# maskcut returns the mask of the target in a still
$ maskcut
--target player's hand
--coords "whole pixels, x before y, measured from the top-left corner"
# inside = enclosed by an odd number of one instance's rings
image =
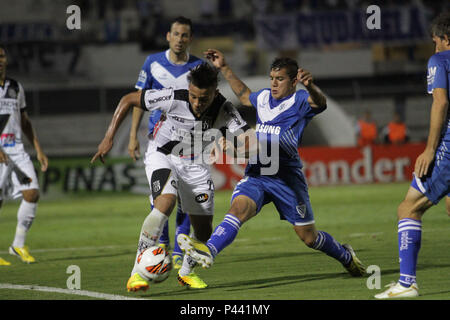
[[[0,163],[4,163],[6,164],[8,163],[8,159],[7,156],[2,152],[4,151],[0,151]]]
[[[137,138],[130,138],[128,146],[128,152],[131,158],[135,161],[140,158],[140,146],[139,142]]]
[[[219,69],[227,65],[226,64],[226,63],[224,55],[219,51],[215,49],[209,49],[204,52],[205,57],[217,68]]]
[[[297,76],[297,80],[302,83],[305,87],[309,87],[313,82],[313,78],[311,73],[308,71],[302,68],[299,68],[298,71]]]
[[[37,160],[38,160],[40,164],[41,170],[43,172],[47,171],[48,165],[48,159],[46,155],[42,152],[38,152],[37,155]]]
[[[426,149],[423,153],[418,156],[416,160],[415,165],[414,174],[415,172],[416,177],[421,178],[427,174],[431,164],[432,164],[435,156],[435,152],[431,150]]]
[[[112,139],[107,138],[105,137],[100,144],[99,144],[97,153],[94,155],[90,162],[93,163],[99,158],[102,163],[105,163],[104,158],[108,152],[112,149],[113,143]]]

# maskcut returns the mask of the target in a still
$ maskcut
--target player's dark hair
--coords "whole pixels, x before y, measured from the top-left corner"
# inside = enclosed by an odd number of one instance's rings
[[[291,79],[292,79],[296,78],[298,71],[299,68],[297,62],[293,59],[285,57],[280,57],[282,58],[276,58],[272,63],[270,67],[271,70],[280,70],[284,68],[285,68],[288,75]]]
[[[444,39],[444,35],[446,35],[450,40],[450,12],[444,12],[446,13],[442,13],[433,20],[431,24],[430,29],[431,36],[436,36],[442,39]]]
[[[190,33],[192,36],[193,32],[193,25],[191,20],[190,19],[183,16],[179,16],[175,18],[174,18],[170,24],[170,26],[169,28],[171,29],[173,24],[176,23],[178,23],[184,25],[188,25],[190,28]]]
[[[192,84],[201,89],[204,89],[213,87],[217,87],[218,83],[218,70],[206,62],[202,62],[204,63],[198,65],[190,70],[190,72],[187,78],[189,83]]]

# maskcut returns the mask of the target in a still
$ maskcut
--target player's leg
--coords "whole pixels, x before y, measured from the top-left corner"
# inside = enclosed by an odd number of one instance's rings
[[[0,209],[1,209],[3,202],[3,197],[6,180],[7,176],[6,178],[7,173],[6,170],[8,169],[6,165],[4,163],[0,163]],[[8,266],[12,264],[2,258],[0,258],[0,266]]]
[[[356,256],[351,246],[347,244],[342,244],[335,240],[331,235],[324,231],[318,231],[314,224],[302,225],[294,225],[294,230],[301,240],[309,247],[313,249],[318,250],[339,261],[347,270],[352,276],[361,276],[365,275],[365,268]]]
[[[7,261],[0,257],[0,266],[7,266],[11,265],[11,263]],[[2,203],[3,201],[0,198],[0,209],[2,205]],[[2,189],[0,189],[0,196],[2,192]]]
[[[400,204],[397,209],[398,221],[398,243],[399,253],[400,275],[398,282],[387,290],[374,296],[381,299],[404,297],[413,297],[418,296],[418,288],[416,280],[416,270],[418,255],[421,245],[422,221],[422,217],[426,210],[432,206],[433,202],[428,199],[426,195],[417,190],[413,181],[413,185],[409,188],[404,200]]]
[[[236,237],[242,224],[257,214],[262,206],[264,199],[264,192],[252,178],[245,177],[236,187],[233,193],[231,207],[221,223],[217,226],[206,244],[202,246],[193,244],[188,237],[179,237],[178,240],[181,248],[198,263],[205,268],[209,268],[213,263],[214,258],[224,249],[232,243]]]
[[[318,231],[315,226],[314,216],[309,196],[307,183],[302,172],[299,168],[298,170],[291,170],[288,175],[282,178],[275,178],[268,180],[267,189],[282,219],[288,220],[294,227],[295,232],[304,243],[309,247],[324,253],[340,262],[352,276],[361,276],[365,274],[365,269],[357,258],[352,248],[348,245],[342,245],[337,241],[328,233],[324,231]]]
[[[174,269],[180,269],[183,259],[183,254],[181,249],[176,239],[179,234],[189,234],[191,226],[189,215],[183,212],[179,202],[177,209],[176,220],[175,239],[174,248],[172,254],[172,260]]]
[[[148,282],[139,275],[136,270],[137,262],[137,258],[141,252],[147,248],[157,244],[163,230],[164,226],[168,219],[176,203],[177,196],[176,183],[177,178],[167,157],[161,153],[155,151],[152,156],[144,161],[146,173],[152,193],[153,207],[151,211],[145,219],[141,228],[135,260],[131,275],[127,283],[127,287],[128,291],[146,290],[148,287]]]
[[[180,239],[183,239],[184,236],[190,240],[194,248],[203,248],[207,250],[205,244],[212,232],[212,225],[213,215],[188,215],[194,232],[189,236],[185,234],[180,234]],[[193,271],[198,262],[186,253],[183,258],[181,267],[178,273],[178,280],[181,285],[186,285],[192,288],[199,289],[206,288],[207,284]]]
[[[18,257],[22,262],[29,263],[33,263],[37,260],[30,254],[28,247],[25,245],[27,235],[35,218],[39,199],[39,187],[36,172],[28,154],[20,154],[20,155],[12,157],[12,161],[14,161],[27,176],[31,178],[31,182],[26,184],[21,183],[13,171],[11,175],[12,191],[12,197],[17,198],[22,197],[17,214],[17,223],[15,235],[12,244],[9,248],[9,253]]]
[[[190,228],[186,228],[187,233],[179,233],[179,239],[188,239],[198,247],[203,246],[210,236],[212,231],[212,222],[214,211],[214,191],[207,182],[210,180],[210,174],[207,168],[195,165],[191,166],[181,165],[177,167],[177,173],[179,177],[178,186],[180,205],[183,212],[189,211],[189,220],[193,227],[193,232],[191,237],[187,236]],[[185,253],[178,275],[178,280],[180,284],[188,286],[192,288],[204,288],[208,285],[193,271],[196,265],[196,261]],[[179,248],[184,251],[183,245]]]

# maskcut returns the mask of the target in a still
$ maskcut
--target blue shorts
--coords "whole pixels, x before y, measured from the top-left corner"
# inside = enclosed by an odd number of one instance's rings
[[[426,196],[433,204],[437,204],[445,195],[450,196],[450,161],[445,158],[437,156],[432,166],[429,170],[429,174],[419,179],[413,173],[413,178],[411,184],[411,186]]]
[[[257,214],[264,205],[273,202],[282,220],[286,220],[295,226],[314,224],[314,217],[312,208],[310,203],[307,184],[300,168],[291,172],[286,178],[282,179],[276,176],[245,176],[235,187],[232,197],[231,202],[239,195],[244,195],[253,200],[257,204]]]

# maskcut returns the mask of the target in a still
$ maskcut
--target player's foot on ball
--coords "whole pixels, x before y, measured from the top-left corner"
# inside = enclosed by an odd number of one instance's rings
[[[364,266],[360,260],[358,258],[352,247],[348,244],[343,244],[343,247],[351,254],[352,258],[351,262],[348,265],[344,266],[351,276],[356,277],[361,277],[366,275],[366,270]]]
[[[147,281],[141,277],[138,273],[134,273],[129,279],[127,283],[127,291],[130,292],[135,292],[141,290],[145,291],[146,290],[147,290],[149,286],[148,281]]]
[[[7,266],[11,265],[11,263],[7,261],[2,258],[0,258],[0,266]]]
[[[180,255],[174,255],[173,254],[172,259],[173,268],[176,270],[180,269],[182,266],[183,261],[183,257]]]
[[[184,253],[190,256],[190,257],[204,268],[208,268],[212,266],[213,262],[213,258],[208,247],[204,244],[196,240],[191,238],[185,234],[179,234],[177,238],[177,242]]]
[[[198,289],[202,289],[207,287],[207,285],[198,275],[193,272],[192,272],[185,276],[181,276],[178,272],[178,274],[177,278],[179,283],[184,286],[188,286],[190,288]]]
[[[418,287],[416,283],[411,284],[408,288],[403,286],[398,282],[396,283],[392,283],[386,286],[390,288],[385,291],[374,296],[377,299],[382,299],[403,298],[410,298],[419,296]]]
[[[27,246],[21,247],[23,248],[10,246],[9,249],[9,254],[16,256],[23,262],[28,264],[36,262],[35,258],[29,253],[29,249]]]

